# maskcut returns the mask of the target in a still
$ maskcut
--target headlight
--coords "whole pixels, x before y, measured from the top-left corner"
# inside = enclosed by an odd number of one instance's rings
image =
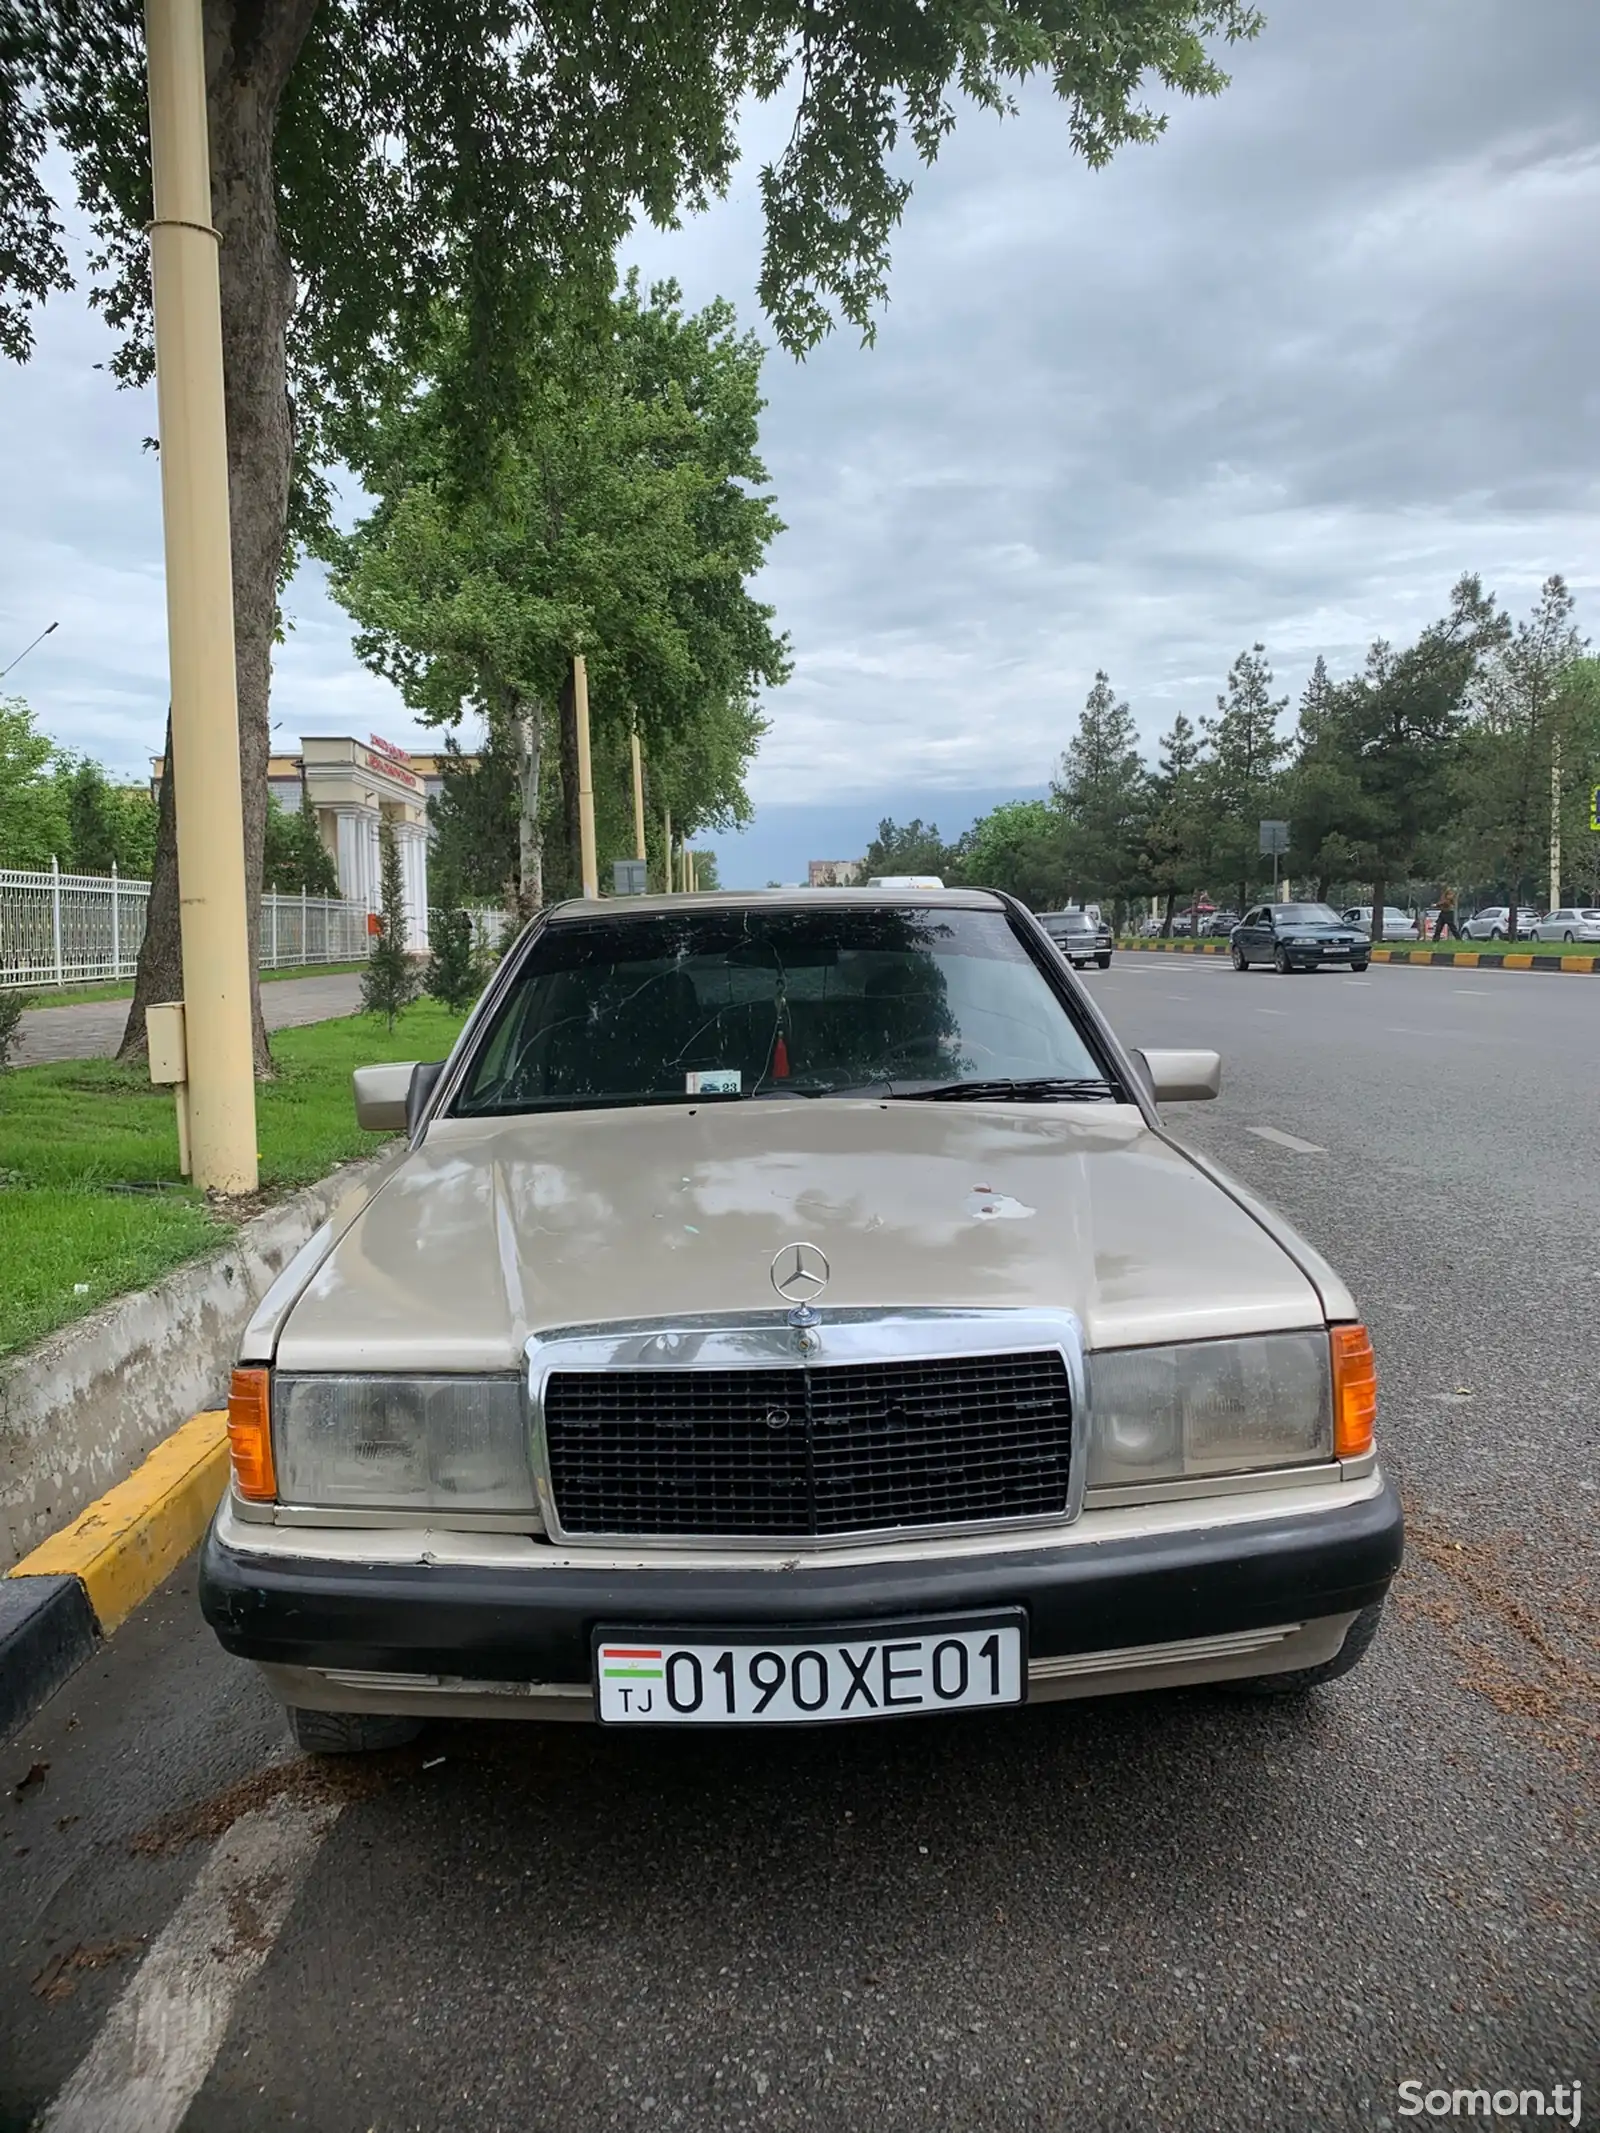
[[[272,1434],[279,1499],[292,1504],[425,1511],[532,1511],[535,1507],[525,1395],[522,1379],[443,1376],[316,1375],[275,1377],[272,1386]]]
[[[1330,1349],[1325,1331],[1268,1335],[1094,1353],[1087,1358],[1089,1424],[1087,1486],[1179,1479],[1325,1461],[1333,1457]]]

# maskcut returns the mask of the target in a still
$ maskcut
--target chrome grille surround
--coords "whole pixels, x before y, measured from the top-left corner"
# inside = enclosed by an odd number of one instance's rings
[[[656,1549],[775,1550],[809,1553],[902,1534],[908,1540],[952,1534],[1055,1529],[1073,1522],[1081,1513],[1087,1466],[1087,1415],[1082,1329],[1075,1315],[1067,1310],[843,1309],[824,1313],[817,1323],[798,1327],[784,1312],[767,1311],[567,1325],[542,1329],[526,1342],[535,1482],[548,1537],[575,1547],[633,1542]],[[1061,1356],[1071,1405],[1065,1509],[1058,1513],[808,1533],[761,1534],[566,1530],[560,1518],[546,1415],[546,1387],[555,1372],[750,1372],[764,1370],[817,1373],[847,1366],[1008,1358],[1049,1350]]]

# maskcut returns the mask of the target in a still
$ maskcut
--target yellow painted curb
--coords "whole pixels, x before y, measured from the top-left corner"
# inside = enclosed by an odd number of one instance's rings
[[[159,1445],[131,1475],[88,1507],[71,1525],[48,1539],[10,1571],[10,1577],[71,1574],[81,1579],[103,1635],[109,1635],[198,1543],[221,1496],[227,1472],[228,1448],[225,1412],[198,1414]]]
[[[1531,954],[1507,953],[1501,958],[1503,967],[1518,969],[1531,969],[1533,959]]]

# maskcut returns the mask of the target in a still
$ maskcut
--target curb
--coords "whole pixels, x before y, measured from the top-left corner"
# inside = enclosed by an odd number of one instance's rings
[[[87,1507],[68,1527],[50,1537],[0,1580],[0,1734],[24,1722],[133,1612],[198,1543],[222,1494],[229,1456],[225,1412],[198,1414],[155,1448],[130,1477]]]
[[[1488,955],[1473,951],[1454,952],[1382,945],[1373,947],[1370,959],[1376,962],[1432,966],[1458,969],[1535,971],[1556,974],[1600,974],[1600,956],[1508,952],[1502,955]],[[1119,952],[1220,955],[1229,953],[1229,944],[1218,939],[1117,941]]]

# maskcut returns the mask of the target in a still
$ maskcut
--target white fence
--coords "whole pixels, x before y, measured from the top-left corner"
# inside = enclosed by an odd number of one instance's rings
[[[150,890],[146,881],[64,874],[54,869],[47,873],[0,870],[0,989],[35,988],[132,978],[143,938]],[[260,962],[263,969],[362,961],[370,950],[368,914],[363,903],[270,892],[263,896],[260,918]]]

